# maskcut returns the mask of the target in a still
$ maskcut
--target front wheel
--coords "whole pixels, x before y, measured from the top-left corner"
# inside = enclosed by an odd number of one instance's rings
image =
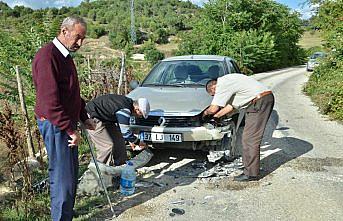
[[[236,125],[232,120],[229,124],[230,126],[227,133],[224,136],[219,144],[220,145],[217,145],[216,151],[224,151],[225,153],[225,158],[228,158],[226,159],[231,160],[237,157],[239,153],[238,154],[237,145],[237,140]]]

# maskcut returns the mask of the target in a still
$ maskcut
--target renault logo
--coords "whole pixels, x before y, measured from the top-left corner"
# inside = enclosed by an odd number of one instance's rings
[[[164,125],[166,121],[164,117],[162,116],[158,119],[158,124],[159,122],[160,126],[163,126]]]

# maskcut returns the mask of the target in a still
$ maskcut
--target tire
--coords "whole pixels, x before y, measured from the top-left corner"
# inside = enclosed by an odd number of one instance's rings
[[[219,145],[217,145],[216,151],[225,151],[229,150],[229,154],[230,155],[226,156],[227,160],[231,160],[235,159],[238,155],[237,144],[237,140],[236,125],[232,120],[230,123],[230,128],[229,133],[225,134],[221,141]]]

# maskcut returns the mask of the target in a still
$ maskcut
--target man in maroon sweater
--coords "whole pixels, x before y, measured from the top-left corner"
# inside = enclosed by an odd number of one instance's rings
[[[81,120],[89,130],[96,128],[91,119],[88,119],[85,109],[85,104],[80,95],[80,91],[77,73],[73,60],[69,53],[77,51],[81,46],[86,34],[86,24],[83,19],[75,17],[67,17],[62,23],[59,35],[54,40],[43,47],[38,51],[33,61],[32,68],[33,79],[36,91],[36,101],[35,112],[39,129],[44,141],[47,151],[49,159],[50,192],[51,202],[51,215],[53,220],[72,220],[78,173],[78,151],[77,146],[80,139],[80,135],[77,131],[77,122]]]

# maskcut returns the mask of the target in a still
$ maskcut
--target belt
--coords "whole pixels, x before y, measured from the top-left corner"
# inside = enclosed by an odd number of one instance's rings
[[[261,93],[256,96],[251,102],[254,103],[258,100],[267,95],[272,94],[272,91],[265,91]]]

